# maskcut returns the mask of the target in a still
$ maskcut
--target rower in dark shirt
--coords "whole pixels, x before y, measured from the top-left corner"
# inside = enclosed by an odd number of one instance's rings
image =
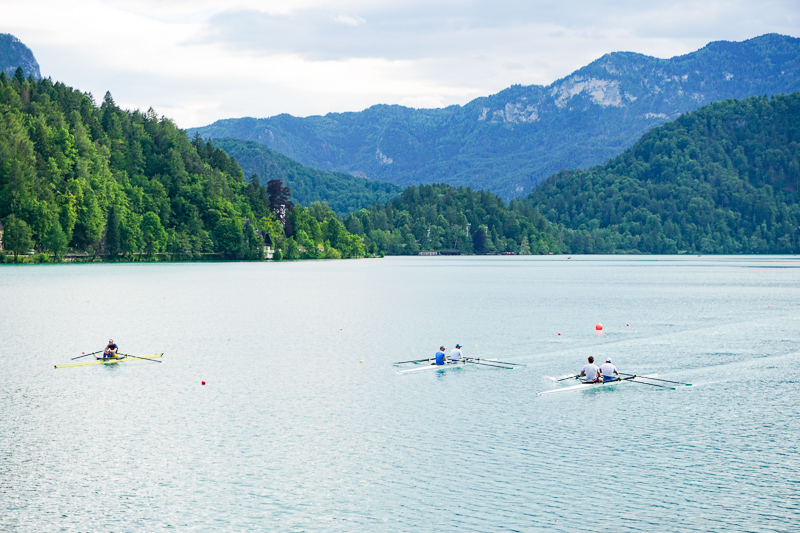
[[[109,339],[109,343],[104,350],[103,355],[103,359],[112,358],[116,358],[118,351],[118,346],[114,343],[113,339]]]

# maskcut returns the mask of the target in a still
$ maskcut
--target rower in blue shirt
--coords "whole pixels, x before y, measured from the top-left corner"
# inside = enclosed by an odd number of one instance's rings
[[[444,365],[447,363],[447,359],[444,346],[440,346],[440,348],[438,352],[437,352],[435,356],[436,360],[436,365]]]

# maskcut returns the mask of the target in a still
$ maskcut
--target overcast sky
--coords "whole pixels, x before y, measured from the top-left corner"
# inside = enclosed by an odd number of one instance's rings
[[[92,94],[98,103],[109,90],[119,106],[128,109],[154,109],[184,128],[205,125],[218,119],[247,116],[266,117],[286,112],[298,116],[361,110],[377,103],[398,104],[419,108],[463,104],[479,96],[491,95],[513,84],[549,84],[611,51],[630,51],[666,58],[691,52],[715,40],[741,41],[771,32],[800,37],[800,0],[668,0],[562,1],[518,0],[464,1],[448,0],[215,0],[0,0],[0,33],[12,33],[33,50],[44,76]]]

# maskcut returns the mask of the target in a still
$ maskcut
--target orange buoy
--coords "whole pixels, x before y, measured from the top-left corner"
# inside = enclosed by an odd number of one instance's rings
[[[603,329],[603,325],[599,323],[597,325],[596,323],[595,329],[598,331],[602,331]]]

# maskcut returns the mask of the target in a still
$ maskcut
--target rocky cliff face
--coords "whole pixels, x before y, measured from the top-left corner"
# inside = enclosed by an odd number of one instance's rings
[[[799,40],[776,35],[767,35],[743,43],[715,42],[692,54],[664,60],[633,53],[616,53],[608,54],[570,75],[546,87],[524,87],[530,94],[521,96],[511,101],[501,101],[496,108],[482,107],[479,119],[495,123],[503,122],[512,123],[536,121],[544,113],[571,112],[587,112],[594,106],[600,110],[607,107],[628,108],[644,119],[658,118],[670,121],[683,113],[723,98],[747,98],[760,88],[768,89],[770,93],[797,92],[800,61]]]
[[[360,113],[329,114],[323,117],[298,118],[285,115],[264,119],[243,119],[219,121],[211,125],[191,130],[209,138],[232,137],[253,140],[267,145],[307,165],[393,182],[400,185],[440,182],[489,189],[506,198],[527,194],[535,184],[561,169],[583,168],[602,163],[627,149],[647,130],[711,102],[732,98],[800,92],[800,39],[772,34],[741,42],[716,42],[685,56],[661,59],[634,53],[610,53],[549,86],[513,86],[499,93],[474,100],[466,105],[439,109],[417,110],[395,106],[375,106]]]
[[[30,49],[18,39],[12,35],[8,34],[0,34],[0,70],[4,71],[10,76],[14,75],[18,67],[22,67],[26,77],[32,76],[37,80],[41,79],[41,75],[38,63]]]

